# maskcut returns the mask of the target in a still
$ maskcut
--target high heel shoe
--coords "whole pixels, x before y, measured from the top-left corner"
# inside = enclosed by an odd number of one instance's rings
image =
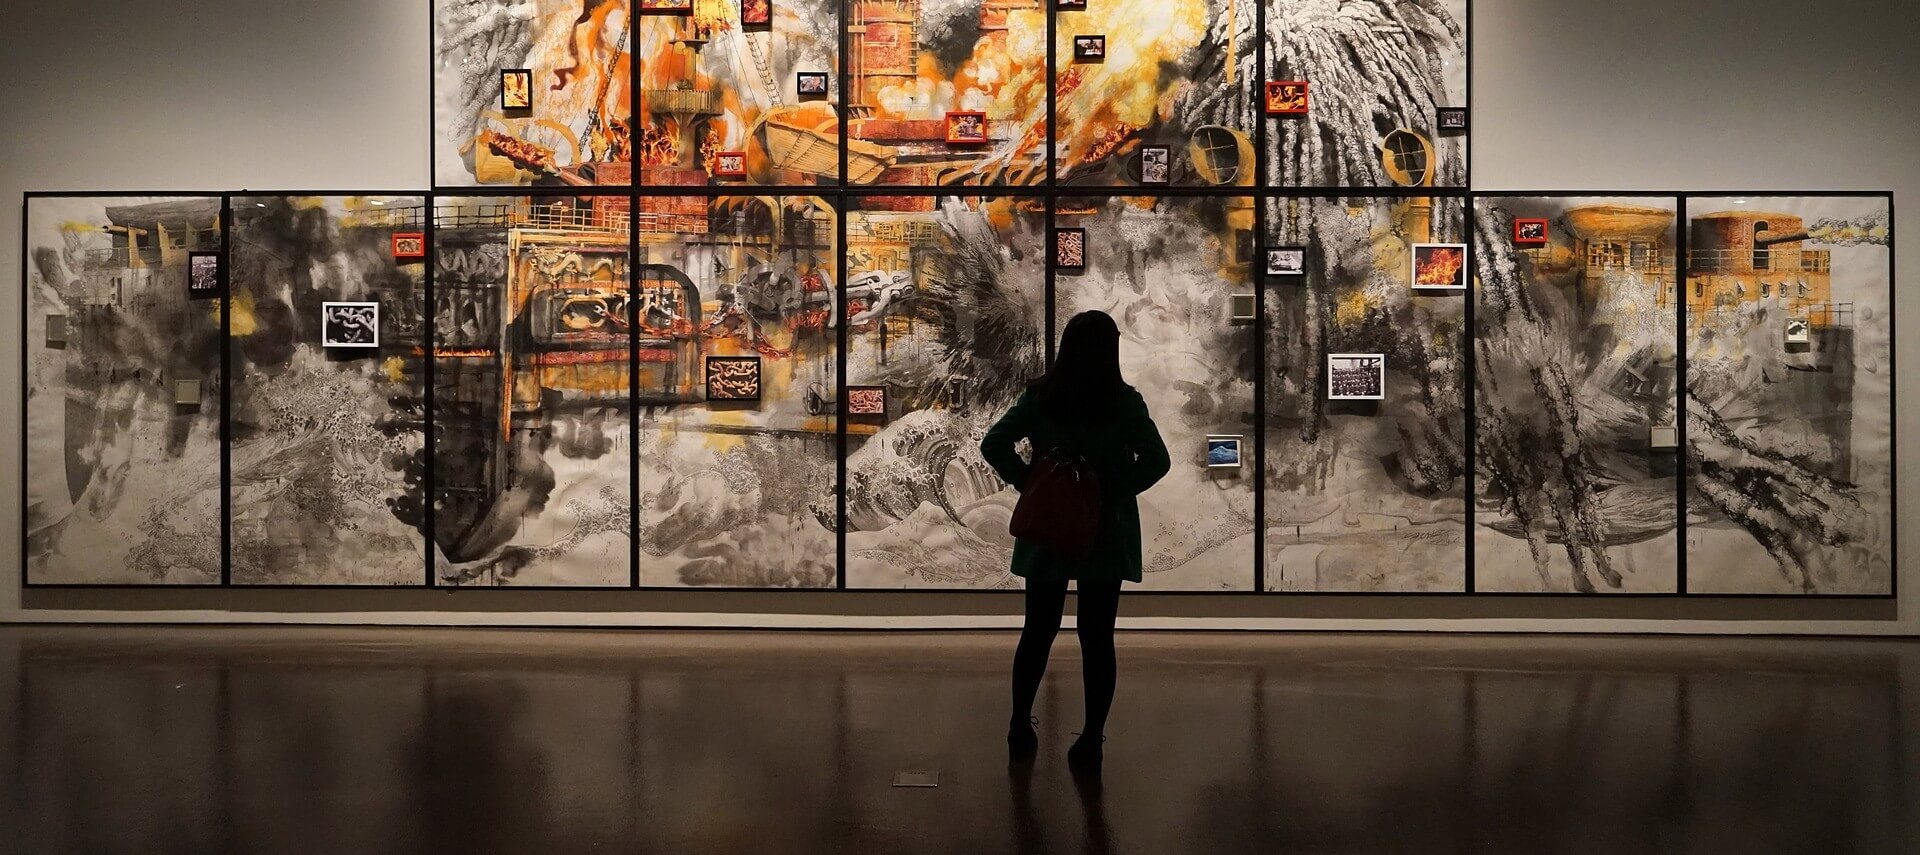
[[[1037,717],[1029,717],[1026,722],[1010,723],[1007,738],[1009,755],[1015,759],[1032,757],[1037,751],[1038,746],[1037,727],[1038,722]]]
[[[1095,773],[1100,770],[1103,760],[1103,745],[1107,737],[1097,734],[1081,734],[1067,752],[1068,765],[1073,771]]]

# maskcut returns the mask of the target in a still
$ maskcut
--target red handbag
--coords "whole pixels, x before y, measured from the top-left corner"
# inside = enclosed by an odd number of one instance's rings
[[[1090,553],[1098,533],[1101,502],[1099,477],[1084,458],[1056,453],[1037,456],[1009,523],[1009,532],[1016,538],[1036,543],[1047,550],[1072,558],[1082,558]]]

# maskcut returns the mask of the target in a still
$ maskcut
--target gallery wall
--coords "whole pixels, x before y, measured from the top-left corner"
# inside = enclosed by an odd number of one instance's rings
[[[1485,0],[1475,4],[1474,181],[1475,189],[1678,190],[1693,188],[1910,189],[1916,176],[1882,140],[1899,139],[1916,118],[1897,94],[1915,73],[1893,66],[1848,75],[1859,87],[1830,91],[1830,68],[1877,55],[1858,46],[1879,37],[1867,23],[1828,22],[1833,32],[1811,38],[1793,7],[1687,8],[1684,21],[1654,4],[1609,4],[1554,10]],[[336,187],[418,189],[425,183],[425,16],[385,3],[228,15],[198,3],[190,16],[145,6],[109,16],[73,10],[34,9],[22,30],[73,34],[57,53],[37,41],[12,52],[25,85],[8,92],[10,114],[36,117],[8,135],[5,192],[41,189],[139,189]],[[341,592],[29,592],[17,604],[19,616],[81,620],[128,608],[137,619],[164,619],[830,625],[997,625],[1016,608],[1014,600],[885,594],[800,595],[637,593],[606,600],[548,591],[522,598]],[[1892,603],[1461,601],[1140,597],[1137,625],[1317,627],[1909,632]],[[1720,44],[1759,54],[1788,49],[1805,70],[1768,66],[1779,79],[1765,87],[1708,59]],[[145,54],[136,47],[169,35],[230,50]],[[1803,94],[1791,108],[1781,106],[1781,91]],[[1660,57],[1660,62],[1624,63],[1626,55]],[[99,66],[73,63],[96,50]]]

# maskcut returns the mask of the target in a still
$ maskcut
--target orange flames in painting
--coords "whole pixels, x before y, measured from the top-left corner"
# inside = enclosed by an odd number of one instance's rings
[[[1455,284],[1464,264],[1464,254],[1461,250],[1450,247],[1428,247],[1418,250],[1415,261],[1416,269],[1415,284],[1425,286],[1451,286]]]

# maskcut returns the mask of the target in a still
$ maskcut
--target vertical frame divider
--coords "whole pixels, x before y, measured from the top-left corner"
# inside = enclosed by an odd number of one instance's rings
[[[639,318],[638,268],[641,263],[639,229],[641,199],[637,192],[629,190],[627,296],[626,307],[629,336],[628,358],[629,378],[628,388],[629,434],[629,588],[640,588],[640,522],[639,507],[641,498],[639,444],[640,433],[638,332]],[[634,182],[639,180],[638,164],[635,164]]]
[[[1269,195],[1266,156],[1267,120],[1259,94],[1264,92],[1264,80],[1268,70],[1266,14],[1268,3],[1255,3],[1253,36],[1256,74],[1255,79],[1242,82],[1242,93],[1254,122],[1253,205],[1253,231],[1247,264],[1249,284],[1254,295],[1254,315],[1252,337],[1254,359],[1252,431],[1253,471],[1253,593],[1266,593],[1265,571],[1266,415],[1267,343],[1268,339],[1267,284],[1264,275],[1264,247],[1268,245],[1268,205],[1275,197]]]
[[[422,374],[423,378],[422,415],[423,443],[422,505],[423,535],[423,587],[436,587],[435,575],[437,483],[435,413],[435,392],[437,353],[437,290],[435,273],[439,256],[439,248],[436,235],[438,196],[429,190],[422,196],[424,207],[422,228],[427,249],[424,265],[423,288]]]
[[[1476,236],[1478,224],[1479,195],[1471,192],[1463,196],[1440,197],[1462,205],[1462,228],[1461,239],[1465,246],[1466,281],[1467,285],[1463,310],[1463,327],[1461,336],[1463,391],[1463,426],[1464,458],[1462,478],[1463,506],[1462,593],[1471,594],[1476,590],[1475,516],[1478,479],[1477,464],[1477,377],[1478,337],[1476,309],[1481,289],[1476,266]],[[1468,122],[1471,128],[1471,109]]]
[[[220,547],[220,586],[225,587],[232,583],[231,434],[232,321],[231,252],[233,223],[231,193],[219,196],[219,259],[218,278],[220,309],[220,366],[219,393],[220,411],[219,424],[220,512],[219,525]],[[24,293],[27,284],[23,280],[21,286]]]
[[[845,590],[847,586],[847,528],[846,524],[847,494],[846,490],[848,445],[846,388],[848,375],[847,364],[848,343],[847,270],[847,217],[852,205],[850,196],[843,192],[834,199],[835,223],[834,293],[830,302],[836,345],[835,359],[834,420],[836,451],[834,496],[836,511],[834,530],[836,555],[835,590]],[[842,134],[842,165],[844,177],[846,135]]]
[[[1674,198],[1675,220],[1674,308],[1676,320],[1675,340],[1676,394],[1674,425],[1677,444],[1676,453],[1675,495],[1676,513],[1675,594],[1686,595],[1689,589],[1687,512],[1690,481],[1691,455],[1687,438],[1688,364],[1687,356],[1689,312],[1687,308],[1687,278],[1690,267],[1689,250],[1689,210],[1692,194],[1682,194]]]

